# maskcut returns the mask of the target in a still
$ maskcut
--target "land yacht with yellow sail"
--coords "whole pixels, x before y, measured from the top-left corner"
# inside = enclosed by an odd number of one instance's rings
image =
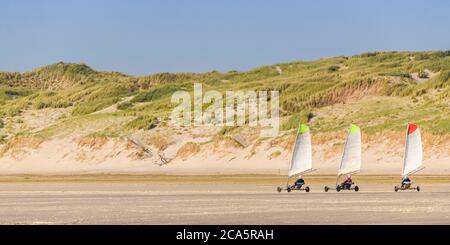
[[[351,124],[349,129],[348,134],[343,153],[336,181],[336,191],[339,192],[342,190],[350,190],[359,191],[359,186],[352,186],[355,185],[353,181],[350,176],[360,171],[361,167],[362,158],[361,147],[361,130],[357,125]],[[347,176],[344,182],[338,183],[339,178],[343,176]],[[328,192],[328,190],[332,189],[331,187],[325,186],[323,191]]]
[[[305,124],[300,124],[298,129],[292,157],[289,171],[285,188],[279,187],[277,188],[278,192],[285,190],[289,192],[297,190],[298,191],[303,191],[310,192],[310,187],[305,185],[306,184],[303,178],[304,175],[311,172],[316,170],[312,168],[312,149],[310,128]],[[289,182],[292,177],[297,176],[297,180],[294,184],[290,185]]]

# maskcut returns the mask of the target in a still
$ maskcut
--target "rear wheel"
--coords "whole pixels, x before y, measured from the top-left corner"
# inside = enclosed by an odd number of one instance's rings
[[[306,192],[310,192],[310,188],[307,186],[305,189]]]
[[[357,192],[359,191],[359,187],[357,186],[356,185],[354,189],[356,193]]]
[[[397,192],[398,192],[399,189],[396,185],[394,189],[396,193]]]
[[[325,186],[324,189],[325,192],[328,192],[329,188],[330,187]]]
[[[417,186],[416,190],[418,191],[416,192],[420,192],[420,186]]]

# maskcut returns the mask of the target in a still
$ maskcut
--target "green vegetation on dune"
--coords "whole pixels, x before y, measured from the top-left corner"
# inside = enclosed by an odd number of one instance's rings
[[[403,130],[406,122],[413,121],[418,123],[427,131],[437,134],[450,134],[449,112],[450,78],[450,51],[436,51],[434,52],[378,52],[366,53],[349,57],[338,57],[307,61],[293,62],[260,67],[245,72],[231,71],[222,73],[215,71],[204,73],[163,73],[145,76],[130,76],[115,72],[104,72],[96,71],[84,64],[57,63],[24,73],[0,72],[0,114],[5,122],[21,116],[25,110],[40,110],[46,108],[63,108],[68,111],[68,116],[59,123],[37,133],[46,136],[53,135],[70,127],[77,127],[81,124],[98,123],[104,119],[114,127],[100,128],[99,132],[106,135],[119,135],[118,131],[146,130],[165,124],[173,106],[170,102],[170,97],[177,89],[192,92],[194,82],[202,82],[204,91],[215,90],[222,92],[229,90],[275,90],[280,91],[281,116],[286,117],[282,126],[282,131],[297,127],[299,121],[310,122],[312,130],[323,132],[343,129],[351,123],[358,123],[367,133],[374,133],[386,130]],[[117,111],[107,111],[104,116],[91,114],[117,104]],[[131,100],[123,101],[124,97],[132,96]],[[422,80],[414,81],[414,74]]]
[[[7,101],[16,99],[18,98],[27,96],[33,93],[34,92],[30,89],[19,87],[8,87],[2,86],[4,87],[0,87],[0,104],[5,104]]]

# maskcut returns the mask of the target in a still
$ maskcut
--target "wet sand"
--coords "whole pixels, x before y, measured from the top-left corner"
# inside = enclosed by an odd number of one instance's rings
[[[285,178],[281,176],[254,176],[250,175],[232,176],[140,176],[118,175],[93,175],[91,176],[0,176],[0,224],[450,224],[450,176],[421,176],[412,179],[423,189],[419,193],[414,191],[394,192],[394,186],[400,181],[399,177],[391,177],[355,176],[354,180],[361,189],[358,193],[352,191],[323,193],[324,185],[334,186],[335,178],[331,176],[312,176],[305,179],[313,192],[278,193],[275,188],[285,184]]]

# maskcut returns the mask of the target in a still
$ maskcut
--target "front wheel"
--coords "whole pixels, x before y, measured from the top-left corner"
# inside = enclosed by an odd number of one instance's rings
[[[287,188],[287,191],[288,193],[291,192],[291,188]]]
[[[305,189],[306,192],[310,192],[310,189],[308,185]]]
[[[420,187],[418,185],[416,189],[418,193],[419,191],[420,193]]]
[[[354,189],[356,193],[357,192],[359,191],[359,187],[357,186],[356,185]]]
[[[329,188],[330,187],[325,186],[324,189],[325,192],[328,192]]]
[[[340,186],[337,186],[336,189],[337,192],[340,192],[341,189]]]
[[[280,193],[282,190],[282,188],[281,187],[277,187],[277,191]]]
[[[399,189],[396,185],[394,189],[396,193],[397,192],[398,192]]]

